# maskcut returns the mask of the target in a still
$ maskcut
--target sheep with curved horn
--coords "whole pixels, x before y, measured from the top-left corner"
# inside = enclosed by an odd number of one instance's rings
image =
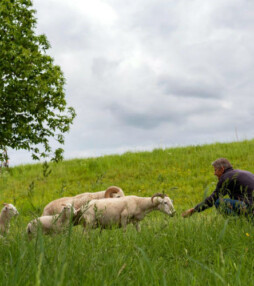
[[[59,214],[63,208],[62,204],[67,204],[69,203],[73,205],[75,209],[78,209],[83,205],[89,201],[94,199],[115,198],[119,198],[124,196],[124,192],[123,191],[120,187],[115,186],[111,186],[106,190],[92,193],[92,192],[83,193],[75,196],[73,197],[65,197],[57,199],[53,201],[46,205],[43,211],[42,216],[49,215]]]
[[[157,193],[150,197],[127,196],[116,199],[110,199],[92,200],[86,205],[84,210],[80,209],[83,213],[80,219],[80,223],[82,223],[85,231],[91,228],[98,228],[96,227],[106,228],[115,225],[119,227],[123,227],[125,231],[127,224],[132,223],[136,226],[136,229],[139,233],[140,227],[139,223],[146,215],[152,211],[158,210],[172,217],[175,213],[174,207],[172,201],[169,197],[164,194]]]

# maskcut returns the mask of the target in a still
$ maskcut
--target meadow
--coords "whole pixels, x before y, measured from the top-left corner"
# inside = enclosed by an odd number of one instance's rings
[[[69,160],[58,163],[51,163],[23,165],[1,170],[0,179],[0,203],[13,203],[21,214],[11,222],[10,232],[5,238],[0,240],[0,285],[105,285],[252,285],[254,276],[254,224],[242,217],[222,217],[212,208],[187,219],[181,218],[181,212],[193,206],[201,201],[214,190],[217,180],[213,173],[212,162],[219,157],[227,157],[235,168],[244,169],[254,172],[254,140],[247,141],[162,149],[156,149],[151,152],[128,152],[122,155],[114,155],[95,158]],[[111,230],[92,230],[87,237],[83,235],[81,226],[70,227],[67,233],[51,237],[40,235],[30,243],[27,239],[25,229],[28,222],[35,217],[40,215],[45,205],[52,200],[64,196],[70,196],[85,192],[104,190],[112,184],[121,187],[127,195],[150,196],[157,192],[164,192],[173,199],[177,214],[172,218],[158,212],[151,212],[141,223],[141,233],[137,233],[133,226],[129,225],[126,232],[116,228]]]

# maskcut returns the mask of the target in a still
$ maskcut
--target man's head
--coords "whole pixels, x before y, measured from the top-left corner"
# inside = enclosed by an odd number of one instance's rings
[[[230,168],[232,168],[232,167],[231,163],[226,159],[224,158],[220,158],[216,160],[212,163],[212,164],[214,168],[214,175],[218,177],[218,180],[225,171],[226,170]]]

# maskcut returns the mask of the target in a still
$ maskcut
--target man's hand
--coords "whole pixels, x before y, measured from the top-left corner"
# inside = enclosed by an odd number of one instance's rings
[[[182,217],[185,218],[190,216],[196,211],[194,210],[196,209],[192,208],[190,209],[189,209],[182,213]]]

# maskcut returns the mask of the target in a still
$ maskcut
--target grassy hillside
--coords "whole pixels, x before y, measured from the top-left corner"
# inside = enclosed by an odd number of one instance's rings
[[[38,211],[38,215],[45,205],[50,201],[59,197],[75,195],[84,192],[93,192],[103,190],[112,185],[116,185],[122,188],[127,195],[133,194],[141,196],[149,196],[156,192],[164,192],[173,198],[176,209],[180,209],[188,207],[202,200],[205,192],[210,192],[213,190],[217,180],[213,173],[212,162],[219,157],[225,157],[229,159],[235,168],[240,168],[249,170],[254,172],[254,140],[248,141],[224,144],[216,144],[201,146],[194,146],[181,148],[157,149],[151,152],[126,153],[122,155],[105,156],[100,158],[80,159],[65,161],[58,164],[51,163],[47,166],[41,164],[23,165],[5,170],[0,178],[0,203],[7,202],[12,202],[26,214],[31,210],[31,202]]]
[[[212,162],[219,157],[227,157],[235,168],[245,169],[254,172],[254,140],[241,142],[179,148],[157,149],[152,152],[142,152],[86,159],[76,159],[59,163],[27,165],[2,170],[0,177],[0,202],[14,203],[21,215],[12,222],[10,234],[5,238],[0,240],[0,285],[252,285],[254,264],[253,225],[244,218],[225,218],[217,214],[213,208],[188,219],[182,219],[181,212],[201,201],[205,195],[212,192],[217,181],[213,174]],[[122,188],[127,195],[149,196],[156,192],[165,192],[173,199],[177,215],[171,219],[160,213],[151,213],[142,223],[142,232],[137,234],[134,227],[130,225],[125,233],[118,229],[104,231],[100,234],[99,230],[92,231],[88,237],[83,237],[81,225],[70,229],[68,233],[51,237],[40,236],[32,242],[27,241],[25,230],[26,225],[35,215],[40,215],[44,206],[50,201],[58,197],[74,195],[79,193],[104,190],[111,185],[116,185]]]

